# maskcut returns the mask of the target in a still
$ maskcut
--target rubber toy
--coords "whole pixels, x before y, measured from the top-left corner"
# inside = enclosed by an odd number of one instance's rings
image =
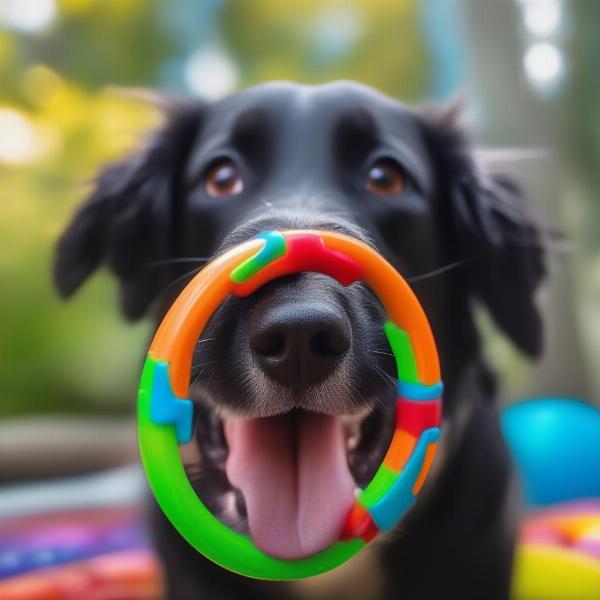
[[[600,410],[591,405],[578,400],[559,398],[538,398],[519,403],[507,408],[502,415],[502,429],[520,474],[526,503],[531,507],[538,507],[579,498],[600,498]]]
[[[516,555],[512,586],[512,600],[597,600],[600,596],[600,499],[564,503],[528,517],[521,531],[521,540]]]
[[[520,475],[524,498],[530,508],[537,508],[538,512],[528,515],[521,530],[519,546],[516,553],[512,589],[512,600],[600,600],[600,410],[593,406],[577,400],[558,398],[541,398],[523,402],[505,409],[501,421],[504,434]]]
[[[183,537],[198,551],[221,566],[248,577],[278,580],[304,578],[330,570],[353,556],[380,533],[391,530],[416,500],[433,462],[440,433],[443,388],[437,351],[428,321],[417,299],[404,279],[388,262],[369,246],[353,238],[333,232],[303,231],[269,231],[222,254],[203,269],[180,294],[163,320],[150,347],[141,378],[138,399],[138,439],[143,465],[152,490],[163,511]],[[338,540],[320,553],[297,560],[281,560],[261,552],[248,536],[235,532],[219,521],[201,502],[188,480],[181,461],[178,446],[192,439],[193,403],[187,398],[193,350],[207,322],[222,301],[231,294],[244,298],[271,280],[285,275],[308,271],[327,274],[346,286],[360,280],[366,283],[380,299],[386,311],[385,332],[396,361],[397,371],[396,428],[389,448],[372,481],[357,497]]]

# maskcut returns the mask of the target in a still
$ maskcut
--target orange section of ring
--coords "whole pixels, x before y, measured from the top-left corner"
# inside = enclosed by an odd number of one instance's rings
[[[266,241],[259,239],[253,239],[232,249],[218,257],[206,266],[199,274],[194,277],[175,301],[159,328],[149,349],[149,353],[154,359],[168,361],[170,366],[171,385],[176,396],[185,398],[188,391],[193,349],[204,327],[221,302],[232,292],[233,284],[229,276],[233,268],[257,252]]]
[[[431,468],[437,449],[437,443],[431,443],[427,448],[422,468],[417,479],[416,480],[412,490],[415,496],[419,494],[424,484],[428,474]]]
[[[391,470],[399,473],[408,460],[417,442],[416,438],[407,432],[402,430],[396,430],[389,448],[382,463]]]
[[[253,239],[234,248],[216,258],[194,277],[176,300],[158,329],[149,351],[153,359],[168,361],[170,365],[171,384],[176,395],[183,398],[187,395],[193,350],[198,339],[207,322],[219,305],[232,291],[234,285],[230,278],[231,270],[256,253],[266,242],[262,239]],[[413,346],[420,382],[427,385],[438,383],[440,379],[439,361],[432,333],[425,315],[413,292],[405,281],[388,262],[374,250],[359,240],[335,232],[294,230],[280,232],[284,235],[318,234],[329,248],[343,252],[358,262],[364,270],[364,280],[373,290],[385,306],[389,320],[408,332]]]
[[[409,334],[415,355],[420,383],[434,385],[440,381],[440,371],[438,354],[429,323],[419,302],[410,287],[391,265],[373,249],[354,238],[333,232],[322,232],[322,238],[328,247],[346,253],[362,265],[365,275],[365,281],[373,290],[385,306],[389,320]]]

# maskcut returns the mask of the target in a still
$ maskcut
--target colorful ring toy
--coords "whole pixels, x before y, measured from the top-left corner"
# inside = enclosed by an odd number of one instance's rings
[[[162,509],[182,536],[198,551],[225,568],[250,577],[278,580],[303,578],[327,571],[346,561],[382,532],[391,530],[411,506],[422,487],[433,462],[439,437],[442,408],[439,360],[429,323],[418,301],[406,282],[385,259],[364,243],[342,234],[317,231],[269,231],[220,255],[195,277],[178,297],[161,324],[151,345],[141,378],[138,401],[138,429],[141,457],[149,483]],[[178,445],[192,439],[193,403],[187,398],[193,349],[211,315],[228,295],[247,296],[266,283],[281,276],[307,271],[318,272],[331,276],[346,286],[361,280],[370,286],[387,310],[385,332],[396,361],[398,377],[395,432],[388,450],[372,481],[357,497],[338,541],[319,553],[297,560],[281,560],[261,552],[247,536],[235,532],[219,521],[202,503],[190,484],[181,461]]]

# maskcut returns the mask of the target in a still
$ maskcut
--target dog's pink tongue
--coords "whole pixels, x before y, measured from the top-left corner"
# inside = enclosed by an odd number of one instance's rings
[[[347,464],[345,438],[340,419],[324,415],[302,415],[293,420],[284,416],[248,420],[230,419],[225,421],[225,434],[230,449],[226,469],[230,482],[241,490],[245,499],[251,535],[256,545],[267,554],[284,559],[298,559],[315,553],[330,545],[338,538],[353,500],[354,483]]]

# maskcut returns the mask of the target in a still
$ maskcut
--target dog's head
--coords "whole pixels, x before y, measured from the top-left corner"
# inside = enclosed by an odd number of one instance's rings
[[[371,243],[410,281],[426,309],[439,344],[446,390],[446,419],[450,419],[459,400],[458,383],[467,366],[479,363],[479,343],[472,315],[473,301],[485,305],[498,325],[526,354],[537,355],[541,348],[541,322],[532,296],[545,270],[539,231],[524,209],[519,190],[507,179],[484,173],[475,160],[464,135],[448,115],[411,110],[372,90],[349,82],[313,87],[279,83],[258,86],[210,105],[187,103],[169,108],[166,123],[137,154],[102,171],[90,198],[81,208],[59,243],[54,274],[61,294],[69,295],[101,264],[105,262],[120,280],[121,306],[127,318],[136,320],[155,305],[160,317],[193,273],[215,254],[268,229],[315,229],[339,231]],[[393,430],[394,367],[382,328],[384,314],[377,300],[363,284],[344,287],[322,274],[302,274],[273,281],[247,299],[229,298],[218,308],[197,345],[189,394],[198,401],[200,466],[192,477],[206,503],[225,521],[251,534],[258,545],[273,555],[296,559],[329,545],[337,536],[356,487],[366,485],[382,458]]]

